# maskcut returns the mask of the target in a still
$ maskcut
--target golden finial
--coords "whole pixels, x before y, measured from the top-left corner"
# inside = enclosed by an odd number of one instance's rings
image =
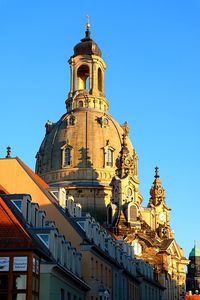
[[[88,14],[86,17],[87,21],[86,26],[86,30],[89,30],[90,28],[90,18]]]

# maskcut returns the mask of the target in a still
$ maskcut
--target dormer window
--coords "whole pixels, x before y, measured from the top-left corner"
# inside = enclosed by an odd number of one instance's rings
[[[112,167],[113,165],[113,151],[111,149],[107,149],[105,155],[105,165],[108,166]]]
[[[79,101],[79,108],[83,108],[83,101]]]
[[[44,244],[45,246],[49,247],[49,235],[47,234],[37,234],[40,239]]]
[[[71,164],[72,151],[72,147],[69,145],[65,145],[61,148],[62,154],[62,166],[65,167],[70,166]]]
[[[104,167],[113,167],[114,163],[114,150],[116,150],[109,145],[109,140],[106,141],[106,146],[103,148],[104,152]]]
[[[12,200],[12,201],[19,211],[22,212],[22,200],[17,200],[19,199],[15,200]]]
[[[65,149],[64,162],[65,167],[66,166],[70,165],[71,157],[71,149],[72,148],[68,147]]]
[[[69,120],[69,124],[72,125],[76,124],[75,123],[75,117],[73,116],[71,116]]]

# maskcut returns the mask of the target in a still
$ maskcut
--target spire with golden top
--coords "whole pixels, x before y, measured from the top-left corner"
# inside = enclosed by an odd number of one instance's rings
[[[162,186],[159,174],[159,169],[156,165],[155,169],[155,173],[153,185],[150,190],[150,193],[151,197],[149,203],[150,207],[152,205],[156,206],[160,204],[165,198],[165,191],[163,187]]]
[[[90,18],[87,14],[86,19],[87,19],[86,26],[86,30],[85,35],[86,33],[86,38],[90,38]]]

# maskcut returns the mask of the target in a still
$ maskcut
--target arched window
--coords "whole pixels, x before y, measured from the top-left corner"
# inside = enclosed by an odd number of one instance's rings
[[[83,101],[79,101],[79,107],[82,108],[83,106]]]
[[[69,145],[68,145],[62,148],[62,166],[65,166],[63,167],[71,165],[71,155],[72,147]]]
[[[98,90],[102,92],[103,88],[102,79],[102,72],[100,68],[98,68]]]
[[[71,116],[69,120],[69,124],[72,125],[76,124],[75,123],[75,117],[73,116]]]
[[[89,90],[90,86],[88,85],[90,84],[89,81],[89,67],[86,65],[82,65],[78,68],[77,73],[77,89],[80,90],[85,89]]]
[[[113,152],[109,147],[107,150],[106,148],[105,159],[105,165],[108,166],[113,166]]]
[[[129,208],[129,221],[132,222],[136,222],[137,220],[137,206],[133,204],[133,206],[132,204]]]

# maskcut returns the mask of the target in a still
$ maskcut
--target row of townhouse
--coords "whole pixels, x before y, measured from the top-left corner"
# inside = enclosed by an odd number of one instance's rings
[[[33,203],[30,195],[24,194],[1,194],[0,211],[1,209],[0,232],[0,299],[15,299],[19,300],[28,299],[36,300],[40,299],[45,300],[54,300],[58,299],[63,300],[67,299],[80,300],[86,299],[86,293],[90,288],[81,278],[81,255],[59,231],[56,227],[54,221],[47,220],[45,212],[41,210],[37,203]],[[24,243],[18,243],[11,231],[11,227],[18,226],[18,222],[33,242],[27,243],[25,248]],[[2,230],[4,224],[8,224],[8,221],[3,213],[3,209],[6,205],[7,212],[4,208],[4,213],[10,213],[10,222],[6,232]],[[6,267],[5,262],[10,265],[13,260],[16,260],[16,266]],[[30,256],[30,249],[34,252]],[[5,239],[7,240],[5,245]]]
[[[50,291],[49,298],[46,298],[42,295],[40,299],[44,300],[46,299],[77,300],[81,299],[94,300],[158,300],[163,299],[163,287],[154,279],[153,270],[149,265],[140,260],[136,260],[131,246],[113,237],[88,214],[82,214],[80,205],[74,202],[72,197],[66,198],[66,194],[64,189],[52,189],[18,158],[7,158],[5,159],[0,159],[0,182],[10,194],[19,194],[9,196],[17,210],[21,209],[21,213],[26,221],[31,233],[36,235],[53,257],[55,265],[54,270],[60,281],[56,281],[60,295],[60,299],[55,291],[55,284],[51,283],[50,278],[53,276],[48,273],[51,269],[44,263],[41,267],[41,274],[47,274],[41,276],[41,294],[45,289]],[[73,289],[69,290],[71,285],[75,288],[71,283],[70,275],[68,278],[68,284],[66,287],[59,284],[65,274],[61,272],[67,272],[79,281],[80,280],[83,289],[80,297],[80,285],[76,295]],[[22,201],[17,203],[20,193]]]
[[[154,277],[154,270],[150,265],[142,260],[136,259],[134,257],[134,251],[132,246],[124,241],[118,240],[116,236],[110,233],[103,227],[88,213],[82,213],[80,204],[77,204],[72,196],[65,197],[65,189],[61,188],[57,190],[54,188],[51,192],[58,197],[58,200],[66,214],[67,218],[74,228],[78,230],[84,241],[81,248],[82,251],[97,251],[102,260],[104,256],[112,264],[109,268],[90,255],[90,270],[87,275],[96,283],[96,289],[92,292],[90,290],[90,299],[105,299],[125,300],[128,299],[155,300],[163,298],[163,288]],[[95,298],[95,294],[99,294],[99,298]],[[104,291],[105,296],[101,298],[103,291]],[[63,199],[59,199],[60,195]]]

